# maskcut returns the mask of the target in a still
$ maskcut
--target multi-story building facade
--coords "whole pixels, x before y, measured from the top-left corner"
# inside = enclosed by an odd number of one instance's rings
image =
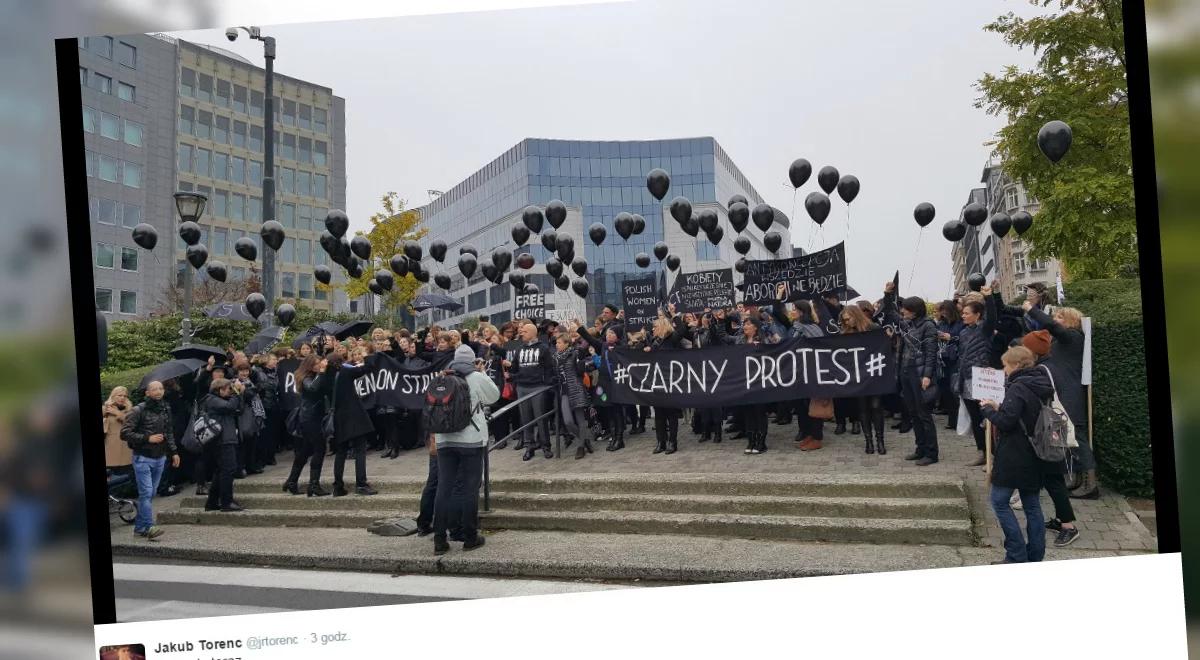
[[[1062,267],[1057,259],[1034,259],[1030,257],[1031,244],[1011,230],[1004,239],[998,239],[986,223],[981,226],[981,253],[985,252],[985,246],[990,246],[990,254],[995,262],[994,276],[984,272],[990,281],[994,278],[998,281],[1002,295],[1007,302],[1023,296],[1028,285],[1040,282],[1053,292]],[[986,186],[986,204],[990,217],[998,213],[1011,214],[1022,210],[1036,216],[1040,203],[1025,190],[1023,185],[1004,174],[1000,159],[994,155],[983,168],[981,180]]]
[[[203,192],[210,199],[201,221],[202,239],[212,259],[228,264],[230,281],[261,274],[262,244],[258,232],[262,219],[264,70],[232,52],[159,35],[132,35],[119,37],[101,36],[79,39],[80,75],[88,168],[97,306],[113,319],[143,317],[163,309],[174,271],[175,286],[181,286],[186,267],[172,193],[178,190]],[[328,260],[317,241],[329,208],[345,208],[345,101],[326,87],[275,73],[276,217],[285,227],[288,238],[276,255],[276,298],[339,311],[347,307],[344,294],[318,291],[312,275],[313,266]],[[142,221],[152,224],[161,236],[157,256],[170,249],[172,257],[156,259],[134,245],[129,230]],[[246,262],[233,251],[234,242],[247,235],[260,246],[258,262]],[[203,269],[195,273],[200,282],[207,276]],[[343,276],[340,269],[333,269],[338,282]]]
[[[637,252],[652,254],[655,243],[664,240],[681,260],[681,272],[728,267],[740,257],[733,248],[734,231],[728,223],[726,203],[735,194],[745,195],[752,208],[763,200],[714,138],[702,138],[615,142],[525,139],[419,210],[430,237],[443,239],[450,247],[444,266],[426,257],[422,266],[436,273],[443,270],[452,277],[452,288],[447,293],[463,304],[463,310],[452,314],[436,311],[420,315],[418,323],[440,322],[453,326],[469,316],[487,315],[494,323],[511,319],[513,288],[507,283],[492,285],[478,272],[467,282],[454,266],[460,246],[474,246],[485,260],[496,247],[513,248],[511,228],[528,204],[543,207],[553,199],[561,199],[568,208],[567,219],[558,232],[573,236],[576,254],[587,259],[590,290],[586,303],[570,291],[558,291],[543,267],[549,255],[535,236],[518,252],[532,252],[536,263],[527,279],[539,287],[551,309],[582,318],[592,316],[606,303],[621,305],[621,284],[626,278],[656,274],[668,287],[673,277],[653,256],[651,267],[643,270],[634,264]],[[689,198],[695,211],[710,208],[716,211],[725,236],[718,247],[711,244],[702,232],[695,238],[686,234],[669,214],[670,200],[679,195]],[[645,232],[622,241],[613,227],[614,217],[621,212],[641,214],[646,220]],[[671,174],[671,189],[660,203],[646,189],[646,174],[657,166]],[[752,223],[745,233],[752,241],[751,259],[768,258],[760,232]],[[608,238],[598,247],[587,238],[586,228],[596,221],[606,226]],[[777,211],[775,229],[790,239],[789,219]]]

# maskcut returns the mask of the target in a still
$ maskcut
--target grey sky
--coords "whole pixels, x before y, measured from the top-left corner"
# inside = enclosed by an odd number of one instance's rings
[[[941,223],[956,218],[971,188],[977,187],[991,140],[1002,122],[973,107],[975,80],[1008,64],[1029,65],[1033,54],[1012,49],[981,27],[1004,12],[1030,13],[1029,4],[1013,1],[873,2],[800,3],[793,0],[701,0],[686,2],[652,0],[633,3],[276,26],[268,31],[279,39],[277,71],[328,86],[347,99],[348,212],[354,228],[364,228],[383,194],[394,189],[414,207],[428,202],[427,189],[447,190],[524,137],[606,140],[714,136],[767,201],[793,216],[792,243],[807,248],[814,228],[803,209],[803,196],[817,188],[814,175],[795,198],[785,172],[792,159],[805,157],[818,169],[827,163],[859,178],[863,189],[853,204],[847,253],[850,284],[872,296],[899,267],[904,291],[940,300],[950,289],[950,245],[940,236]],[[231,49],[261,64],[261,44],[242,39],[231,45],[219,30],[172,33],[181,38]],[[923,233],[914,285],[906,287],[920,231],[911,214],[920,201],[934,203],[938,217]],[[846,207],[835,194],[833,209],[822,230],[826,248],[847,236]]]

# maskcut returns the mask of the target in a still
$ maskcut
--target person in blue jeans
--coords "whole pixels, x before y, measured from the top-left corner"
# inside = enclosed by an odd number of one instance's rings
[[[179,468],[180,458],[174,436],[172,419],[169,405],[163,400],[164,386],[160,381],[152,381],[146,389],[146,400],[134,407],[126,417],[121,432],[121,437],[133,450],[132,465],[138,490],[138,509],[134,525],[134,534],[152,540],[164,533],[154,523],[152,499],[156,493],[168,459],[174,467]]]
[[[1042,405],[1053,397],[1054,390],[1046,370],[1037,367],[1034,354],[1023,346],[1009,348],[1000,358],[1006,375],[1005,397],[1002,403],[989,400],[980,401],[980,409],[985,419],[995,426],[997,438],[994,446],[990,498],[992,507],[1004,534],[1005,557],[994,564],[1034,562],[1042,561],[1046,552],[1045,523],[1039,495],[1045,475],[1053,473],[1061,466],[1040,459],[1035,452],[1029,433],[1035,428]],[[1018,492],[1026,520],[1026,536],[1022,535],[1020,525],[1010,503],[1014,491]]]

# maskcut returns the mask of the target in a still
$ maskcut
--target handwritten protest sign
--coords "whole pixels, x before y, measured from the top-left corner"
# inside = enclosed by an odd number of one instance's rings
[[[1005,394],[1005,375],[1003,371],[984,367],[972,367],[972,392],[971,397],[975,400],[990,400],[999,403],[1003,401]]]
[[[534,294],[520,294],[514,297],[514,307],[513,318],[520,319],[544,319],[546,313],[545,294],[539,293]]]
[[[667,301],[675,305],[677,313],[700,313],[707,309],[731,308],[735,305],[733,276],[731,268],[681,274],[675,280]]]
[[[776,288],[779,283],[784,283],[788,301],[816,298],[828,293],[840,293],[846,290],[847,284],[844,242],[833,247],[803,256],[786,259],[748,261],[744,275],[745,294],[744,302],[756,304],[768,304],[776,300]]]
[[[622,284],[622,305],[624,312],[624,323],[627,333],[651,326],[657,317],[659,300],[654,276],[642,278],[625,280]]]

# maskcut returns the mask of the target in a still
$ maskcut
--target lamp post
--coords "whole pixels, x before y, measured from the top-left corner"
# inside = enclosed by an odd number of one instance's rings
[[[262,223],[275,220],[275,184],[273,176],[274,154],[274,110],[273,87],[273,65],[276,54],[276,43],[274,37],[262,36],[260,27],[254,26],[244,27],[240,26],[235,28],[227,28],[225,34],[229,41],[235,41],[239,35],[238,29],[245,31],[250,38],[263,42],[265,63],[264,130],[264,156],[262,190]],[[268,310],[274,309],[275,287],[275,251],[263,243],[263,267],[262,292],[266,300]],[[262,322],[264,326],[268,326],[272,315],[264,315]]]
[[[173,194],[176,207],[181,223],[189,222],[198,223],[204,212],[207,201],[207,196],[200,193],[180,191]],[[183,316],[180,329],[181,345],[187,345],[191,343],[193,332],[190,316],[192,306],[194,274],[190,262],[185,267],[185,292]]]

